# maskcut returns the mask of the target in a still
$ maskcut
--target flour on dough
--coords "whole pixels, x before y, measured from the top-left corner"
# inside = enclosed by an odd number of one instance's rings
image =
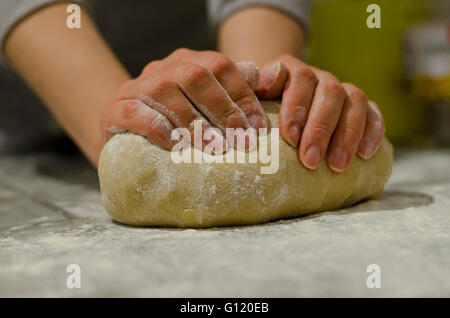
[[[126,224],[142,226],[189,227],[195,228],[232,225],[255,224],[322,211],[333,210],[351,205],[361,200],[377,196],[381,192],[391,173],[393,154],[392,146],[385,138],[375,155],[367,161],[356,158],[346,172],[340,174],[332,172],[324,162],[316,171],[307,170],[299,163],[296,150],[280,139],[280,149],[279,168],[276,174],[260,174],[260,163],[208,163],[176,164],[172,162],[170,152],[153,145],[145,138],[129,133],[115,135],[105,146],[100,157],[99,172],[103,206],[115,220]],[[278,127],[279,102],[262,102],[263,106],[271,123],[271,127]]]

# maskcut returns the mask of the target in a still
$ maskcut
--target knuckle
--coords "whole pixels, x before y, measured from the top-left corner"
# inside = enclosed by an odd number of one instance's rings
[[[129,101],[131,102],[127,102],[123,107],[121,113],[121,117],[124,119],[129,119],[135,117],[138,111],[138,107],[139,107],[136,101]]]
[[[357,88],[354,84],[347,82],[343,82],[342,84],[345,89],[348,90],[357,89]]]
[[[234,125],[232,124],[240,123],[244,121],[245,121],[245,115],[238,106],[233,103],[232,104],[224,107],[220,107],[215,109],[216,110],[211,110],[211,112],[214,118],[213,121],[220,124],[225,127],[233,127]]]
[[[333,132],[333,130],[329,124],[325,123],[322,123],[318,122],[320,123],[315,123],[311,128],[311,132],[313,137],[320,139],[325,138],[329,138]]]
[[[160,61],[152,61],[146,65],[141,73],[142,74],[143,74],[155,71],[155,69],[159,67],[160,66],[162,62]]]
[[[367,98],[365,92],[360,89],[354,86],[349,89],[348,95],[350,98],[350,99],[360,103],[363,102],[367,101]]]
[[[303,81],[305,81],[305,80],[314,84],[316,84],[318,81],[317,77],[313,70],[310,68],[306,66],[301,66],[294,71],[294,76],[299,79]]]
[[[233,107],[225,107],[221,109],[221,114],[225,120],[226,121],[235,117],[238,115],[236,111]]]
[[[184,78],[187,83],[196,84],[203,82],[205,79],[210,77],[210,74],[208,69],[207,68],[200,65],[192,65],[188,67],[187,67],[184,73]]]
[[[298,104],[294,104],[290,106],[291,117],[296,120],[300,122],[305,122],[307,118],[308,109],[303,105]]]
[[[149,93],[149,96],[159,96],[165,93],[174,89],[176,85],[173,81],[164,79],[165,80],[160,80],[155,82],[151,85],[150,85],[148,93]]]
[[[183,55],[187,53],[191,52],[191,50],[187,48],[181,47],[183,48],[179,48],[177,49],[172,53],[175,55]]]
[[[326,92],[336,97],[341,97],[345,96],[345,91],[342,85],[338,80],[334,79],[328,79],[324,84],[324,88]]]
[[[365,124],[367,120],[369,115],[368,113],[368,109],[366,103],[359,103],[354,100],[350,99],[348,99],[345,107],[348,105],[351,105],[348,112],[347,111],[346,113],[344,108],[342,115],[340,116],[346,116],[350,123],[354,124],[358,123]]]
[[[221,54],[217,54],[217,56],[213,58],[209,65],[210,70],[216,75],[221,74],[228,72],[233,68],[233,64],[231,60]]]
[[[246,89],[241,89],[236,92],[234,92],[233,97],[233,101],[238,105],[251,105],[255,103],[255,99],[250,92]]]
[[[227,110],[224,117],[223,124],[221,124],[225,127],[241,127],[244,129],[249,128],[250,126],[243,112],[234,110]]]
[[[343,135],[343,140],[344,140],[351,145],[356,144],[356,142],[360,140],[362,136],[362,130],[355,127],[349,126],[348,126],[343,129],[342,137]]]

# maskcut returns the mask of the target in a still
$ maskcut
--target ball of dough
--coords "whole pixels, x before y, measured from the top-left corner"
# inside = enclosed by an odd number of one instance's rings
[[[325,162],[315,171],[306,170],[298,161],[297,151],[280,139],[279,146],[279,170],[274,174],[261,174],[261,162],[255,163],[173,163],[170,152],[157,147],[141,136],[127,133],[116,135],[108,141],[101,154],[99,165],[99,174],[103,205],[113,219],[125,224],[141,226],[185,227],[200,228],[231,225],[255,224],[322,211],[333,210],[354,204],[364,199],[375,197],[381,192],[391,173],[393,154],[392,145],[384,139],[375,155],[367,162],[356,157],[347,171],[343,173],[336,173],[330,170]],[[279,102],[264,102],[262,103],[272,127],[278,127]]]

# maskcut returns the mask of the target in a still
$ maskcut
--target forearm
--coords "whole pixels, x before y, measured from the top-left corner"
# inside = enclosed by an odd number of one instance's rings
[[[304,49],[305,35],[301,25],[294,19],[286,14],[271,8],[263,7],[251,7],[237,12],[224,21],[220,27],[218,33],[218,47],[220,51],[235,61],[239,61],[246,60],[253,61],[259,66],[261,66],[282,54],[288,53],[300,58]]]
[[[95,166],[102,147],[102,139],[100,127],[100,115],[102,107],[113,98],[121,84],[129,79],[129,75],[108,47],[85,11],[81,14],[82,24],[80,29],[69,29],[66,25],[66,4],[55,4],[44,8],[34,13],[18,24],[11,32],[5,42],[4,49],[6,56],[19,73],[50,110],[65,129]]]

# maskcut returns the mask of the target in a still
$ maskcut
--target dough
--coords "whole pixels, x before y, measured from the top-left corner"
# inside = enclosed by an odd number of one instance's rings
[[[255,224],[322,211],[333,210],[354,204],[364,199],[373,198],[380,194],[391,173],[393,153],[392,147],[388,141],[384,139],[379,149],[373,157],[367,161],[356,158],[346,172],[340,174],[332,172],[324,161],[317,171],[306,170],[298,161],[296,150],[280,139],[279,146],[279,170],[274,174],[261,174],[261,162],[255,163],[187,163],[176,164],[172,161],[171,152],[159,148],[142,137],[129,133],[115,135],[105,146],[99,160],[99,173],[103,205],[113,219],[128,225],[202,228],[217,226]],[[271,123],[271,127],[278,127],[279,102],[263,102],[263,106]]]

